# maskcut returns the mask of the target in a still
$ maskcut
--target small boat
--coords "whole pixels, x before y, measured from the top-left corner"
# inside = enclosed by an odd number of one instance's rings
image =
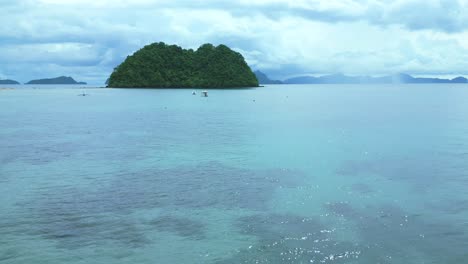
[[[83,93],[77,95],[80,96],[88,96],[90,94],[87,94],[83,92]]]
[[[193,90],[192,95],[196,95],[196,91],[194,91]]]
[[[208,92],[206,90],[202,92],[202,96],[204,97],[208,97]]]

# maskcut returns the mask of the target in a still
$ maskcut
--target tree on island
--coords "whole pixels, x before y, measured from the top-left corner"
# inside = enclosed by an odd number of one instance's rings
[[[210,44],[204,44],[195,51],[191,49],[187,50],[175,45],[168,45],[162,42],[149,44],[125,59],[126,60],[115,69],[109,78],[108,87],[123,88],[222,88],[249,87],[258,87],[258,80],[240,53],[233,51],[225,45],[220,45],[216,47]]]

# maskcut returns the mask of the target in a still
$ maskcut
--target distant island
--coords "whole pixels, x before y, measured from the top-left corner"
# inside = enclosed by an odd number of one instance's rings
[[[342,74],[338,74],[328,75],[318,77],[308,76],[301,76],[288,79],[285,80],[284,83],[289,84],[391,84],[395,83],[412,84],[442,83],[468,83],[467,79],[463,77],[459,77],[452,79],[428,78],[416,78],[411,76],[407,74],[402,73],[400,74],[392,75],[380,77],[360,76],[347,76]]]
[[[224,45],[214,46],[211,44],[205,44],[201,46],[195,51],[191,49],[184,49],[176,45],[168,45],[162,42],[148,45],[139,50],[132,55],[127,57],[125,61],[116,68],[115,68],[108,81],[108,87],[119,88],[227,88],[258,87],[259,85],[257,78],[245,61],[241,54],[232,50]]]
[[[65,85],[85,85],[88,83],[84,82],[79,82],[75,81],[72,77],[61,76],[59,77],[46,79],[42,79],[32,80],[26,83],[27,84],[47,84],[52,85],[56,84]]]
[[[253,73],[255,74],[257,79],[260,84],[283,84],[283,82],[279,80],[272,80],[264,73],[258,70],[257,70]]]
[[[14,80],[6,79],[4,80],[0,80],[0,84],[8,84],[15,85],[20,84],[20,83]]]

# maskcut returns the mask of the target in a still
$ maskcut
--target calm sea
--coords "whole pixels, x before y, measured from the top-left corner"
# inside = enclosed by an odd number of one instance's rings
[[[387,263],[434,263],[456,264],[468,262],[468,85],[284,85],[242,90],[210,90],[207,98],[192,94],[192,90],[105,89],[53,88],[0,90],[0,263],[18,264],[91,263],[352,263],[366,264]],[[76,96],[84,90],[90,96]]]

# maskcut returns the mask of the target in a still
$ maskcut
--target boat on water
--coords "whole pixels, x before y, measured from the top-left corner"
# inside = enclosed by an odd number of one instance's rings
[[[208,92],[206,90],[202,92],[202,96],[204,97],[208,97]]]
[[[194,90],[192,93],[192,95],[196,95],[196,91]]]

